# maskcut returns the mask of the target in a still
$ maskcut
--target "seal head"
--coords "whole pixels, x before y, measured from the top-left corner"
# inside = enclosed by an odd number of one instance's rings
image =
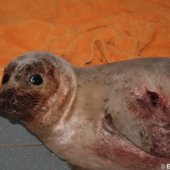
[[[24,125],[32,127],[36,130],[38,126],[41,127],[51,125],[55,122],[59,121],[62,116],[66,113],[70,106],[76,89],[76,78],[72,66],[66,61],[59,57],[47,52],[30,52],[19,57],[8,65],[4,70],[4,74],[2,80],[2,86],[0,92],[0,109],[1,115],[11,120],[23,123]]]

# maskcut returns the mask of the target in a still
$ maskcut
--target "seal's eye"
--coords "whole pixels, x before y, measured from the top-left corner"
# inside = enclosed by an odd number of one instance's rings
[[[30,82],[34,85],[39,85],[43,83],[43,79],[42,79],[41,75],[37,74],[33,75],[32,75],[30,79]]]
[[[2,84],[6,84],[8,82],[10,78],[9,74],[4,74],[4,75],[2,79]]]

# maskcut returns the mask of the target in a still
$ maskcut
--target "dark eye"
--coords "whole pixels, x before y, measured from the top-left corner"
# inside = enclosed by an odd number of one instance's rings
[[[2,84],[6,84],[8,82],[10,78],[9,74],[4,74],[4,75],[2,79]]]
[[[42,79],[41,75],[37,74],[33,75],[32,75],[30,79],[30,82],[34,85],[39,85],[43,83],[43,79]]]

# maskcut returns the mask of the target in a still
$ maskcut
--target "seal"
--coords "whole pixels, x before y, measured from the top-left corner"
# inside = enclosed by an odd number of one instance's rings
[[[5,68],[0,91],[0,115],[12,121],[21,123],[33,133],[51,150],[58,156],[71,164],[72,169],[79,170],[160,170],[162,166],[166,167],[170,161],[170,89],[169,85],[170,81],[170,59],[166,58],[157,58],[137,59],[96,66],[80,68],[75,67],[63,59],[51,53],[34,51],[24,54],[13,61]]]

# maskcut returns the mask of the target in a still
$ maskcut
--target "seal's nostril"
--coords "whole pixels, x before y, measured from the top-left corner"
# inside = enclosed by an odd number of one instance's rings
[[[2,84],[6,84],[8,82],[10,78],[9,74],[4,74],[4,75],[2,79]]]

